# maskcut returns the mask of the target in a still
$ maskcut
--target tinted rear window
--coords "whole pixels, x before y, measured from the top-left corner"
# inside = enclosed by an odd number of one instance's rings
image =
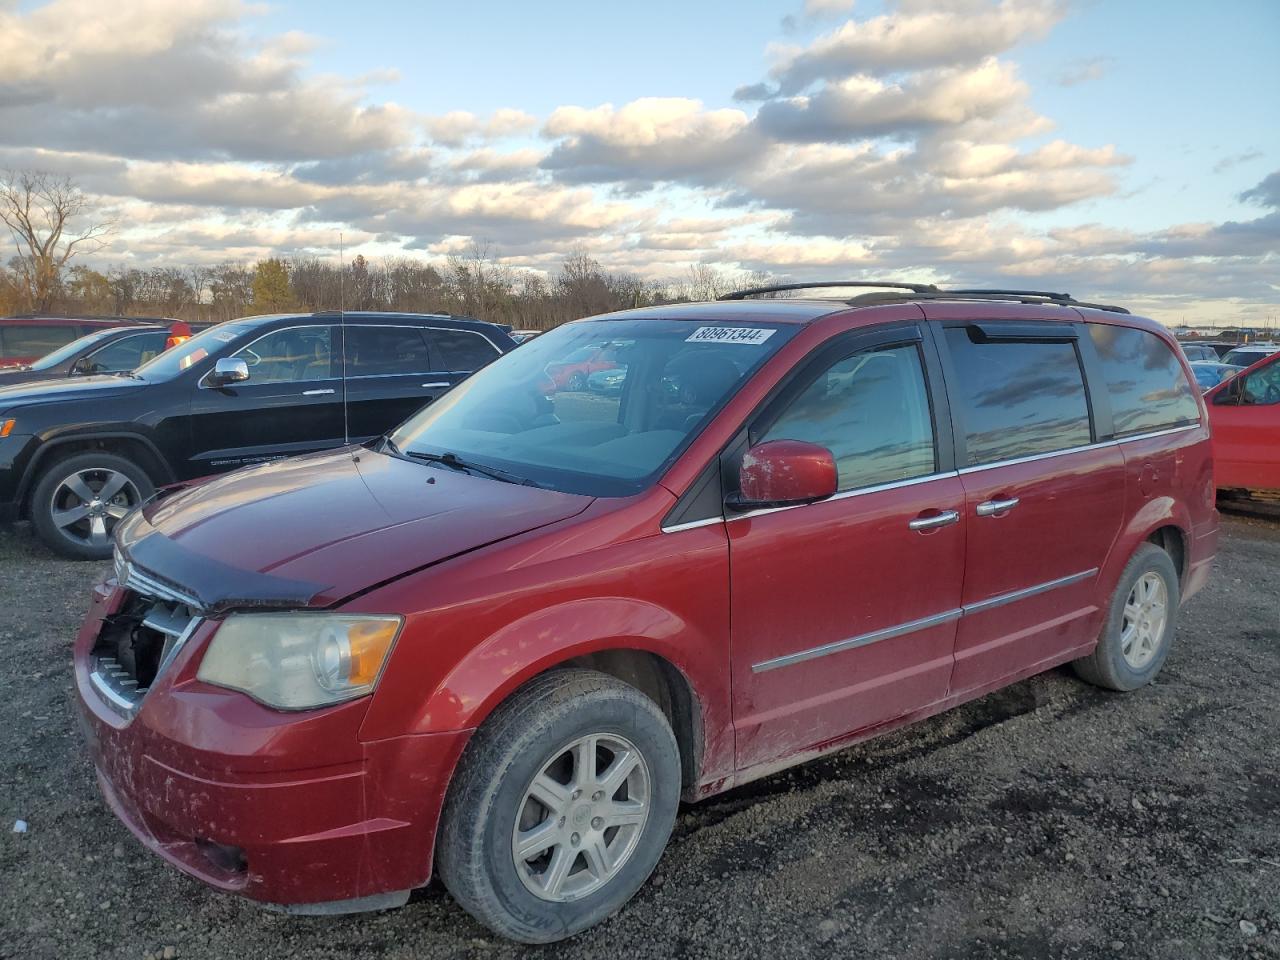
[[[491,342],[478,334],[467,331],[434,328],[425,331],[433,347],[434,356],[439,360],[443,359],[444,369],[452,371],[473,371],[479,369],[495,359],[499,354]]]
[[[976,327],[948,327],[946,335],[957,380],[954,390],[965,443],[965,465],[976,465],[1035,455],[1089,444],[1092,439],[1088,405],[1078,354],[1073,342],[984,340]]]
[[[80,333],[77,327],[67,324],[61,325],[15,324],[0,326],[0,356],[9,357],[40,357],[49,352],[67,344],[79,337]]]
[[[1173,350],[1158,336],[1147,331],[1123,326],[1090,323],[1089,330],[1100,360],[1110,399],[1115,432],[1118,437],[1199,422],[1199,409],[1194,390]]]

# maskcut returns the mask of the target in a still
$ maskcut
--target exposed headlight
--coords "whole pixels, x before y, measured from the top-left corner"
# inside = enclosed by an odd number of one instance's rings
[[[402,617],[325,614],[248,614],[230,615],[217,630],[204,656],[196,676],[202,681],[242,692],[265,705],[284,710],[303,710],[342,702],[372,693],[403,622]]]

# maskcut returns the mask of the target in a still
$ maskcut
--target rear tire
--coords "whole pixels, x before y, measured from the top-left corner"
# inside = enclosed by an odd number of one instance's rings
[[[110,558],[113,546],[112,533],[117,523],[128,513],[154,495],[155,487],[148,475],[137,465],[117,455],[99,451],[89,451],[58,460],[43,470],[33,490],[30,503],[30,514],[37,535],[52,550],[71,559],[98,560]]]
[[[614,914],[636,893],[658,863],[673,826],[681,788],[681,766],[677,742],[661,709],[640,691],[607,675],[587,670],[566,668],[536,678],[495,711],[475,735],[461,761],[447,796],[437,846],[438,873],[449,892],[473,917],[499,935],[526,943],[549,943],[572,936]]]
[[[1122,573],[1111,603],[1099,642],[1093,653],[1074,662],[1073,666],[1078,676],[1090,683],[1111,690],[1128,692],[1151,682],[1163,666],[1174,639],[1180,595],[1178,574],[1169,555],[1157,545],[1145,542],[1137,549]]]

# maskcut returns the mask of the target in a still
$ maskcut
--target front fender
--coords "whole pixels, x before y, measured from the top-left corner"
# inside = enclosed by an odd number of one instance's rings
[[[585,555],[567,556],[515,569],[501,560],[502,549],[440,567],[366,595],[343,608],[391,611],[428,607],[408,616],[361,731],[363,739],[474,729],[528,679],[577,657],[612,650],[644,651],[663,659],[684,677],[695,702],[702,729],[701,780],[728,776],[732,769],[729,677],[727,540],[721,527],[680,532],[678,544],[667,534],[619,544]]]

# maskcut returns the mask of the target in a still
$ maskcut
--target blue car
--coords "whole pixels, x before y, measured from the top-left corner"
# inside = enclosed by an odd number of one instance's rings
[[[1243,368],[1231,364],[1209,361],[1191,361],[1190,366],[1197,383],[1202,393],[1208,390],[1239,372]]]

